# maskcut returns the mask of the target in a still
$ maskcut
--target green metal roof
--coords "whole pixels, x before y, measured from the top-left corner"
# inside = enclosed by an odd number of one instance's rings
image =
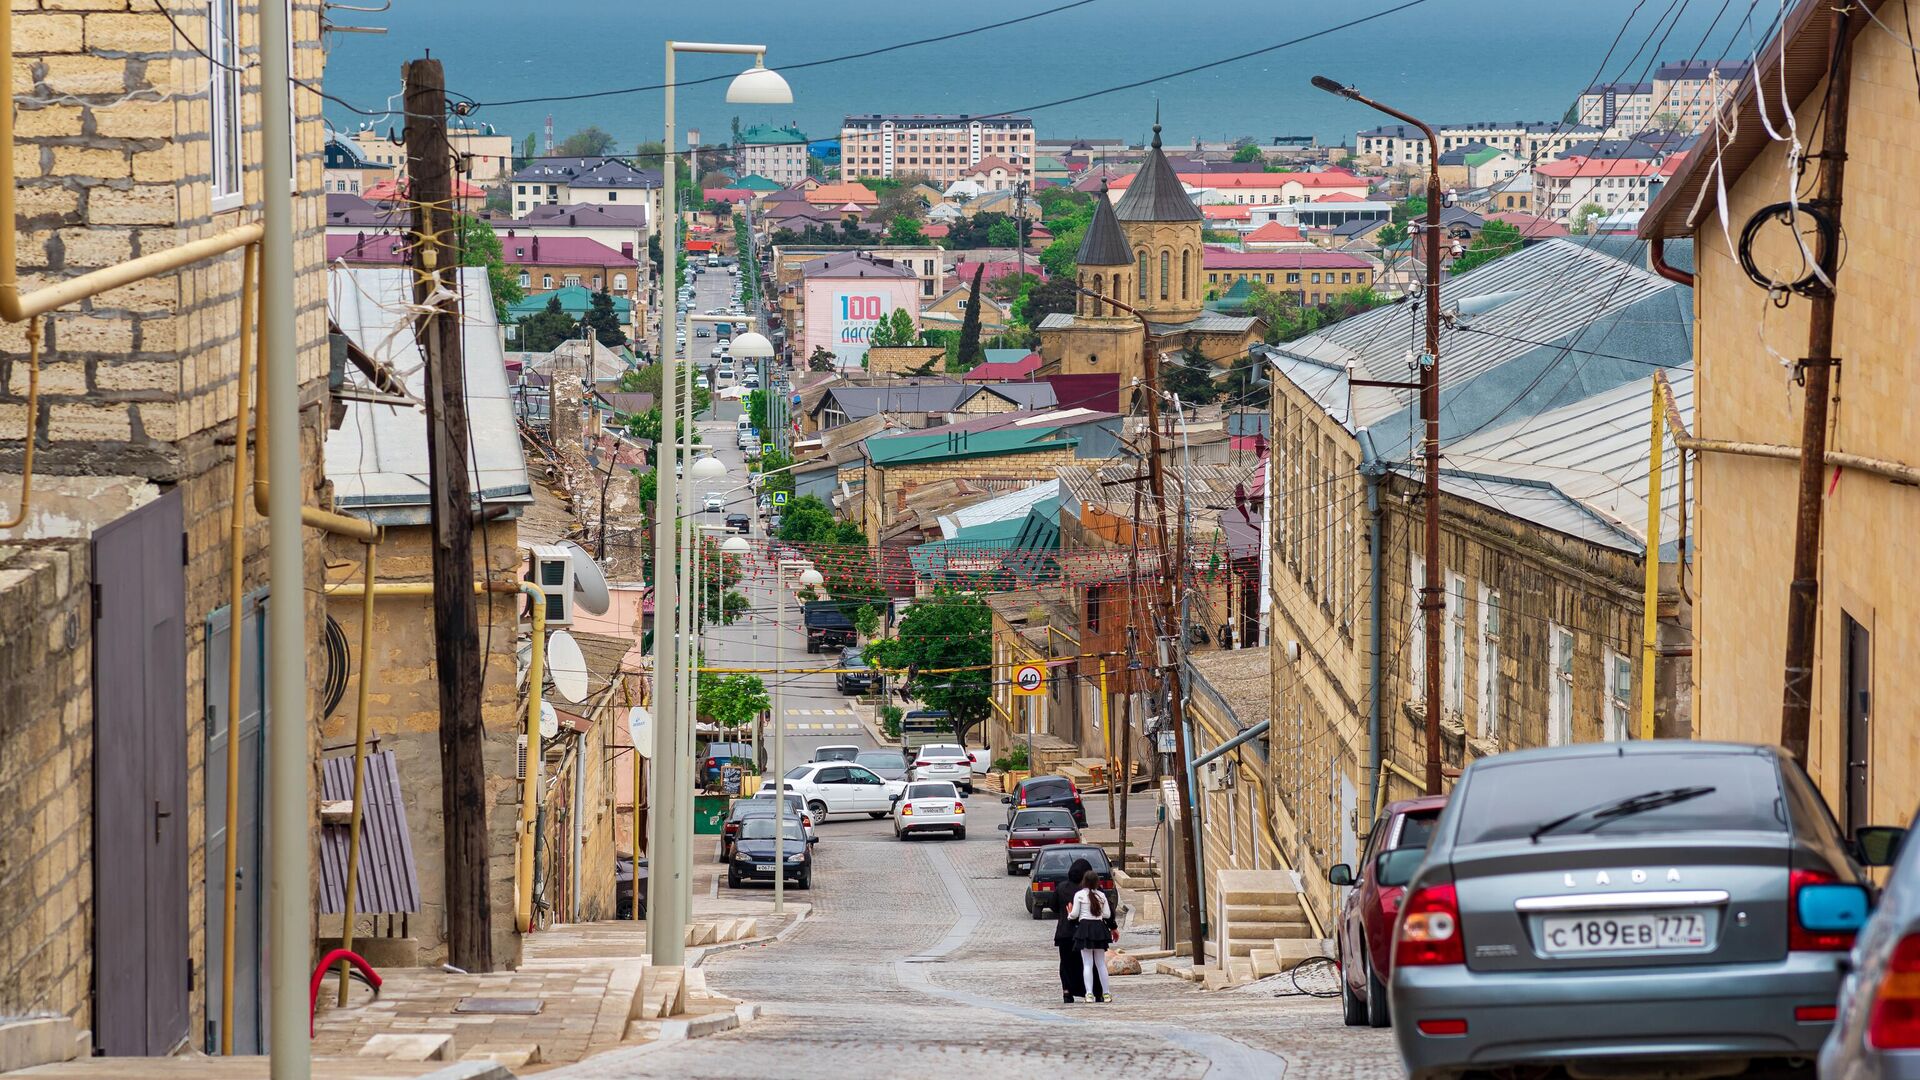
[[[916,571],[927,574],[950,573],[972,575],[1002,571],[1001,564],[1018,552],[1037,550],[1057,550],[1059,546],[1058,516],[1060,503],[1059,497],[1050,497],[1037,503],[1024,515],[962,527],[952,537],[919,545],[909,550],[909,558]]]
[[[1252,294],[1252,286],[1248,278],[1239,278],[1227,292],[1217,299],[1206,302],[1204,306],[1209,310],[1229,314],[1238,314],[1243,310]]]
[[[877,437],[868,440],[866,447],[871,464],[884,467],[1006,455],[1047,450],[1070,449],[1078,445],[1078,438],[1058,438],[1059,425],[1035,425],[1029,428],[976,431],[943,431],[937,428],[927,432]]]
[[[515,319],[536,314],[546,310],[550,298],[558,296],[562,311],[577,318],[590,311],[593,291],[585,286],[568,286],[549,292],[535,293],[509,306],[509,315]],[[612,298],[614,311],[623,321],[631,318],[631,300],[616,296]]]
[[[1492,147],[1488,147],[1481,150],[1469,153],[1464,156],[1464,160],[1468,165],[1477,166],[1495,158],[1505,151]]]
[[[805,135],[793,127],[778,127],[762,124],[755,124],[742,131],[739,140],[742,145],[791,144],[800,144],[808,141]]]
[[[768,192],[782,189],[783,185],[757,174],[751,174],[734,182],[731,186],[735,189],[744,189],[762,192]]]

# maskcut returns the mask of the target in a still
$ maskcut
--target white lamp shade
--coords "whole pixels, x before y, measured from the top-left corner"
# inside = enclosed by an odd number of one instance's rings
[[[727,468],[715,455],[698,458],[694,463],[690,471],[692,478],[700,480],[711,480],[723,478],[727,475]]]
[[[749,552],[750,546],[746,540],[738,535],[730,537],[721,544],[721,551],[726,554],[737,555],[742,555]]]
[[[741,104],[787,104],[793,101],[791,89],[785,79],[775,71],[757,65],[735,77],[729,87],[726,96],[726,102]]]
[[[824,577],[815,569],[810,567],[799,575],[799,583],[804,586],[818,586],[824,584]]]
[[[734,338],[730,347],[731,355],[736,358],[755,359],[770,358],[774,356],[774,350],[769,340],[756,332],[747,332]]]

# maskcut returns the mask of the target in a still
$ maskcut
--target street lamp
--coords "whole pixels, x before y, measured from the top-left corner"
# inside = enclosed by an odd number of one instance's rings
[[[759,369],[761,389],[768,396],[769,408],[767,414],[768,428],[773,428],[773,415],[772,403],[775,396],[772,389],[769,362],[775,354],[771,341],[757,332],[750,331],[735,338],[731,345],[732,355],[747,362],[756,362]],[[769,430],[768,434],[770,442],[773,434]]]
[[[773,639],[773,659],[770,666],[773,679],[772,707],[774,730],[774,791],[776,807],[776,853],[774,879],[774,915],[784,914],[784,826],[785,726],[781,700],[781,687],[783,671],[781,652],[787,600],[786,592],[787,574],[790,570],[800,570],[796,580],[802,587],[816,587],[824,583],[823,577],[811,564],[798,560],[784,560],[776,563],[776,615]]]
[[[1424,424],[1425,550],[1425,580],[1421,590],[1426,660],[1425,687],[1426,795],[1441,795],[1440,723],[1441,693],[1441,634],[1444,599],[1440,558],[1439,499],[1440,440],[1439,419],[1440,249],[1443,193],[1437,168],[1439,141],[1433,128],[1415,117],[1371,99],[1322,75],[1312,76],[1312,85],[1331,94],[1361,103],[1422,130],[1429,143],[1427,206],[1425,229],[1425,354],[1421,359],[1417,383],[1377,380],[1350,380],[1351,384],[1418,390]]]
[[[663,968],[685,965],[685,932],[690,911],[691,839],[688,816],[693,781],[692,716],[684,710],[692,695],[681,683],[692,676],[691,607],[680,600],[681,584],[691,568],[691,527],[686,515],[687,484],[663,469],[659,478],[660,523],[656,530],[655,612],[676,612],[683,630],[679,642],[672,633],[655,633],[655,788],[651,802],[661,810],[652,817],[648,849],[653,879],[650,891],[648,941],[653,963]],[[664,45],[664,100],[663,211],[658,224],[664,268],[670,280],[679,255],[674,145],[676,136],[676,58],[680,52],[753,56],[755,65],[732,81],[727,101],[745,104],[787,104],[793,97],[783,77],[764,67],[765,46],[666,41]],[[663,440],[679,455],[679,439],[669,434],[682,410],[678,382],[671,367],[662,381]],[[663,305],[659,354],[662,363],[675,363],[678,307]],[[691,372],[688,368],[686,428],[691,433]]]

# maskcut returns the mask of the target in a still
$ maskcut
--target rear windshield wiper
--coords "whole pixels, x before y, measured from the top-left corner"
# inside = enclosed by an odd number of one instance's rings
[[[1585,831],[1591,831],[1612,820],[1645,812],[1704,796],[1717,790],[1714,786],[1691,786],[1655,790],[1586,808],[1542,824],[1532,831],[1529,838],[1537,843],[1540,837],[1582,818],[1591,818],[1593,823]]]

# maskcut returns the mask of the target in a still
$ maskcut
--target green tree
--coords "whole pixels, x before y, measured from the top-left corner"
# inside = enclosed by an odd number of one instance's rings
[[[639,413],[626,414],[625,427],[634,437],[660,445],[662,424],[660,408],[656,407]],[[684,418],[676,417],[676,435],[684,442],[686,433]],[[696,428],[690,441],[696,446],[703,442],[701,434]],[[661,447],[659,453],[662,458],[666,456],[667,448]]]
[[[1054,238],[1042,251],[1039,260],[1050,276],[1057,278],[1073,278],[1077,272],[1077,254],[1084,236],[1085,226],[1076,225],[1063,230],[1054,229]]]
[[[518,166],[523,167],[535,159],[537,155],[537,147],[536,134],[528,131],[521,144]]]
[[[947,711],[952,718],[955,736],[964,746],[967,735],[991,715],[992,612],[982,595],[943,587],[911,606],[901,619],[896,637],[868,643],[864,654],[875,667],[909,672],[900,689],[931,709]]]
[[[736,729],[746,726],[770,707],[769,696],[761,679],[757,676],[736,673],[704,683],[700,687],[700,709],[705,716],[723,728]]]
[[[889,347],[910,346],[916,343],[917,335],[911,314],[904,308],[896,308],[890,314],[879,321],[870,339],[870,347]]]
[[[478,218],[464,214],[457,217],[458,239],[461,265],[486,268],[497,320],[504,323],[508,320],[508,309],[525,296],[515,274],[505,265],[502,245],[492,227]]]
[[[835,370],[837,363],[835,355],[832,351],[824,347],[817,346],[807,359],[808,368],[815,372],[830,372]]]
[[[662,376],[667,366],[657,363],[648,363],[631,368],[620,377],[620,389],[626,392],[635,392],[653,394],[657,400],[662,394]],[[708,411],[712,402],[711,392],[696,385],[694,389],[694,405],[696,415]],[[686,382],[686,367],[684,363],[676,365],[681,381],[678,385],[684,389]]]
[[[922,245],[927,242],[918,221],[903,214],[893,218],[887,231],[887,240],[889,244],[904,246]]]
[[[1488,219],[1465,253],[1451,264],[1452,274],[1461,274],[1519,250],[1523,245],[1523,238],[1518,228],[1504,221]]]
[[[1026,327],[1035,328],[1050,314],[1074,312],[1077,308],[1078,296],[1072,275],[1062,277],[1054,277],[1034,285],[1023,294],[1013,313],[1015,320]]]
[[[983,358],[980,342],[981,327],[980,304],[969,304],[961,328],[958,349],[958,361],[970,367],[980,362]],[[981,296],[985,264],[977,265],[969,296]]]
[[[592,328],[599,343],[610,348],[620,348],[627,344],[628,338],[624,327],[616,313],[613,298],[606,291],[597,291],[591,296],[589,312],[584,316],[585,323]]]
[[[1196,346],[1190,346],[1175,356],[1163,358],[1161,362],[1161,387],[1166,393],[1178,396],[1184,405],[1203,405],[1212,403],[1221,395],[1221,389],[1214,380],[1219,371],[1209,358]]]
[[[585,128],[570,135],[555,147],[555,154],[562,156],[598,156],[608,154],[615,145],[614,137],[592,124]]]
[[[1392,208],[1391,217],[1393,221],[1402,223],[1412,220],[1424,220],[1428,206],[1426,198],[1422,195],[1415,195],[1407,198]]]
[[[1024,274],[1017,272],[1000,276],[986,287],[986,295],[991,298],[1005,302],[1010,302],[1018,298],[1029,288],[1039,283],[1038,275]]]
[[[1250,140],[1238,147],[1232,156],[1231,160],[1236,163],[1248,163],[1262,161],[1264,156],[1259,145]]]
[[[550,352],[563,341],[578,336],[578,323],[563,311],[557,293],[550,296],[545,310],[519,320],[519,348],[530,352]]]
[[[987,230],[987,245],[991,247],[1011,248],[1020,246],[1020,231],[1015,221],[1003,218],[992,223]]]
[[[1395,245],[1405,240],[1409,234],[1408,228],[1405,224],[1395,221],[1391,221],[1375,232],[1375,239],[1383,247]]]
[[[879,634],[880,622],[878,609],[871,605],[861,605],[855,609],[852,617],[857,631],[863,639],[870,640]]]
[[[664,142],[657,140],[641,141],[635,148],[636,165],[646,168],[659,168],[666,151]]]
[[[791,501],[794,493],[795,483],[791,469],[794,460],[788,455],[770,446],[763,446],[760,462],[760,478],[759,485],[761,493],[770,495],[777,492],[785,492]]]
[[[830,541],[836,530],[836,522],[830,508],[816,496],[808,495],[789,500],[782,516],[779,539],[786,543],[797,544],[817,543]]]
[[[1569,224],[1569,231],[1575,235],[1587,235],[1593,227],[1593,219],[1604,216],[1605,212],[1600,205],[1593,203],[1587,203],[1578,208]]]

